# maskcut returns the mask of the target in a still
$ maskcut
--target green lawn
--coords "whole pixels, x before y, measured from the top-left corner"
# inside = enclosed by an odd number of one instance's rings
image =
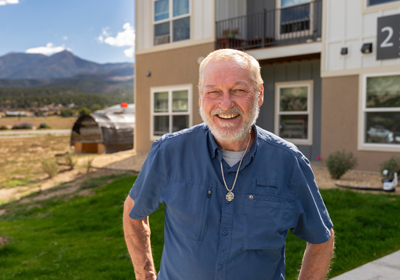
[[[13,207],[12,211],[0,217],[0,235],[10,237],[11,243],[0,248],[0,279],[134,279],[133,271],[124,241],[122,227],[122,216],[123,202],[136,177],[130,176],[115,181],[105,186],[94,188],[95,195],[88,197],[77,197],[70,199],[66,197],[53,198],[46,201],[23,206],[16,204],[4,205],[0,207]],[[335,225],[336,237],[336,254],[330,277],[335,276],[373,260],[400,249],[400,197],[383,194],[375,195],[336,190],[321,190],[321,192]],[[296,279],[306,243],[289,233],[286,250],[287,270],[287,279]],[[151,216],[152,240],[155,261],[158,269],[161,256],[163,240],[163,211],[160,209]],[[84,185],[83,188],[96,187],[100,180]]]

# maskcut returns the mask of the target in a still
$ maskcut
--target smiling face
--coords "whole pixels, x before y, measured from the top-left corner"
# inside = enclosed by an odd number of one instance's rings
[[[202,88],[199,89],[199,99],[200,113],[203,120],[209,127],[217,142],[236,141],[246,141],[246,136],[251,126],[255,121],[258,115],[259,107],[263,102],[263,89],[262,84],[259,91],[255,93],[254,82],[251,78],[249,70],[241,64],[233,60],[211,61],[206,67],[203,75]]]

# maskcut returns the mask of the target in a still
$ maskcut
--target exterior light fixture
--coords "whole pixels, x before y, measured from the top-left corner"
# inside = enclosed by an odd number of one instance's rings
[[[363,54],[367,54],[372,53],[372,43],[364,43],[362,46],[361,51]]]
[[[146,74],[147,77],[150,77],[151,75],[151,71],[148,71]]]
[[[341,47],[341,51],[340,54],[343,55],[347,55],[348,53],[348,48],[347,47],[343,47],[342,49]]]

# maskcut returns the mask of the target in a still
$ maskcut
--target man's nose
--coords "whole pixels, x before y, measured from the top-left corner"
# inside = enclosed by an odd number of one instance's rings
[[[220,108],[225,111],[233,107],[234,106],[234,102],[230,93],[228,92],[224,92],[222,96],[222,98],[219,105]]]

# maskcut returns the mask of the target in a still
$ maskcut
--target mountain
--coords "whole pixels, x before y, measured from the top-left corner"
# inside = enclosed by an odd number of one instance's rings
[[[22,80],[29,79],[33,80],[42,79],[56,79],[69,78],[79,76],[84,76],[88,75],[92,77],[97,76],[111,80],[116,77],[128,79],[133,79],[133,64],[129,63],[112,63],[100,64],[82,59],[67,51],[63,51],[50,56],[46,56],[41,54],[11,53],[0,57],[0,79]],[[42,84],[42,82],[32,82],[34,84]],[[32,83],[30,82],[24,82],[26,85]],[[11,84],[12,82],[7,82]]]

